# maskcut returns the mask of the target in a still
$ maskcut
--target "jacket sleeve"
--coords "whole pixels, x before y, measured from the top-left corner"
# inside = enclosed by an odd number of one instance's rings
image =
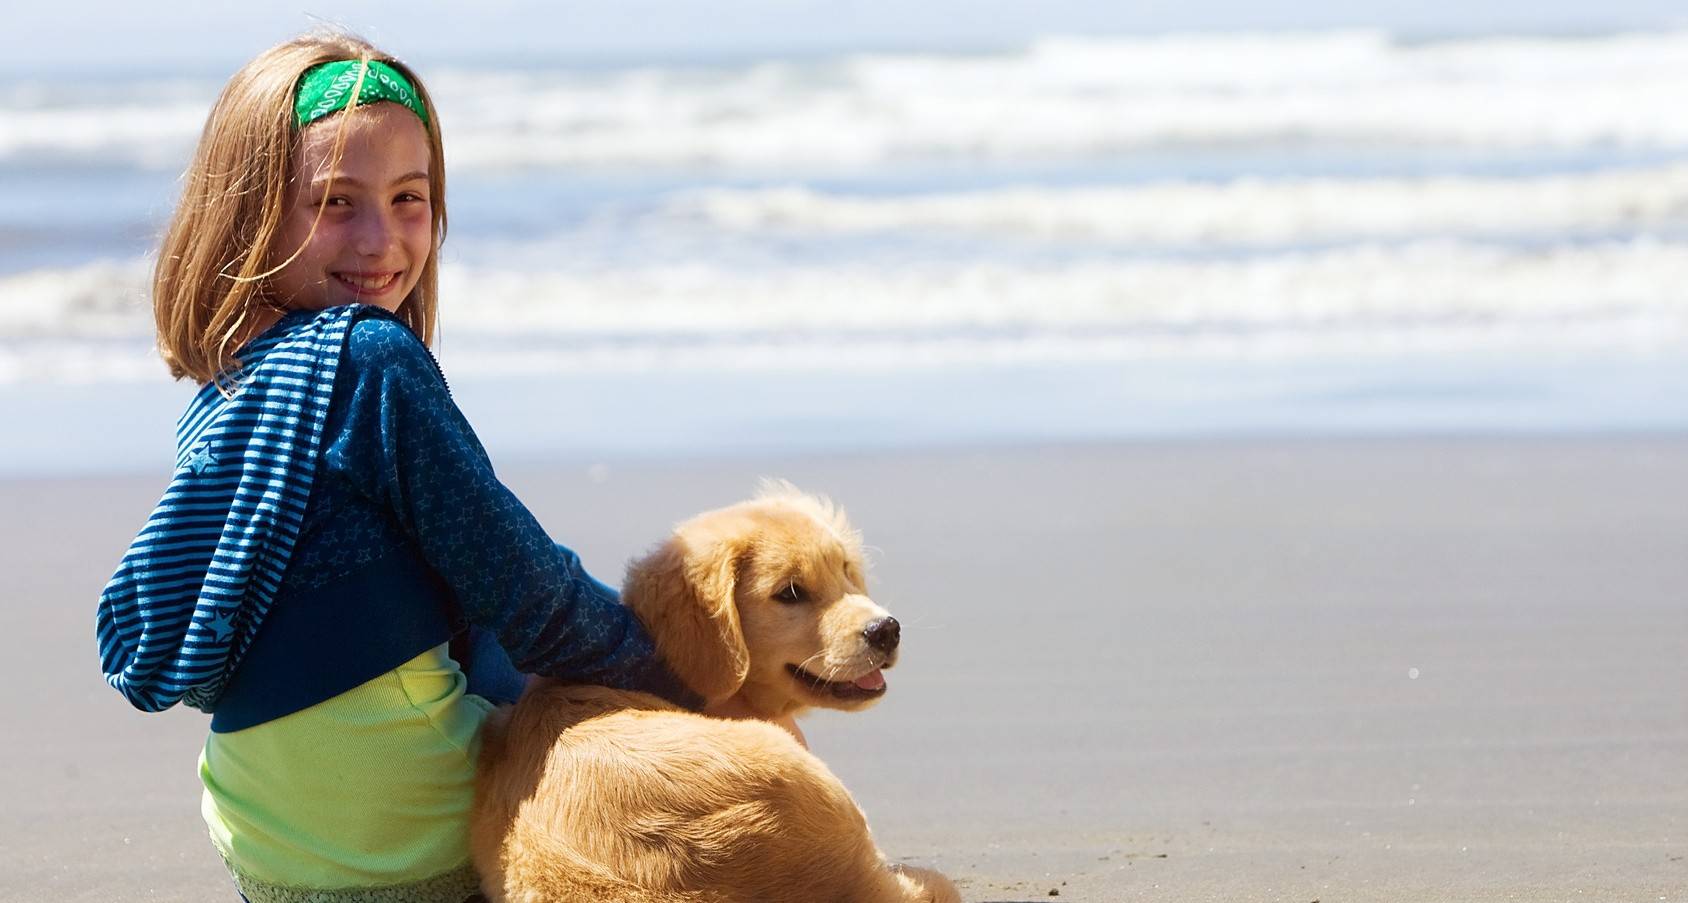
[[[576,682],[647,691],[693,708],[701,703],[662,663],[647,632],[613,589],[589,576],[575,553],[553,541],[523,504],[496,478],[485,451],[449,395],[445,381],[428,350],[404,323],[382,316],[362,316],[351,328],[341,360],[323,455],[354,478],[377,503],[392,512],[427,561],[453,590],[466,621],[493,634],[519,669]]]

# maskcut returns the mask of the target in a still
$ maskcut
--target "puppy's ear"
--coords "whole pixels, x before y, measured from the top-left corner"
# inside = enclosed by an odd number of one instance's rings
[[[742,543],[719,537],[699,537],[678,533],[654,552],[629,566],[622,598],[649,630],[664,661],[684,683],[711,703],[727,699],[741,688],[749,671],[749,653],[741,630],[735,595],[739,562],[747,547]]]

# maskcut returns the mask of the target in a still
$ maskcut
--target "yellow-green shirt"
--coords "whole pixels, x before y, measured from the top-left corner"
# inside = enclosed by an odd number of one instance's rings
[[[478,889],[469,861],[468,828],[480,727],[493,706],[466,691],[467,680],[442,644],[347,692],[293,714],[240,731],[210,734],[201,756],[202,810],[214,843],[225,858],[242,893],[254,903],[326,903],[355,894],[361,902],[388,898],[375,888],[391,889],[397,899],[459,903]]]

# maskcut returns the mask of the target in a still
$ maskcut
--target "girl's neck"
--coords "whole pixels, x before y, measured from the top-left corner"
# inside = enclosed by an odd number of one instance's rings
[[[235,347],[240,348],[249,343],[273,326],[284,316],[292,311],[265,303],[255,305],[251,321],[243,330],[239,340],[235,343]]]

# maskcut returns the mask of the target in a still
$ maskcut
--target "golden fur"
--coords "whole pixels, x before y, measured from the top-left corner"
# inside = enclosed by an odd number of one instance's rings
[[[495,903],[866,903],[960,901],[950,881],[933,872],[888,864],[873,842],[863,815],[838,779],[786,731],[761,719],[733,720],[692,713],[647,694],[540,680],[515,705],[492,716],[484,732],[471,834],[473,857],[487,895]],[[894,664],[896,647],[874,648],[865,629],[888,618],[866,595],[859,537],[836,509],[785,484],[772,484],[754,501],[706,513],[680,525],[663,545],[630,567],[623,597],[648,627],[663,657],[685,682],[715,705],[731,701],[765,718],[788,717],[813,705],[858,710],[877,700],[878,669]]]

